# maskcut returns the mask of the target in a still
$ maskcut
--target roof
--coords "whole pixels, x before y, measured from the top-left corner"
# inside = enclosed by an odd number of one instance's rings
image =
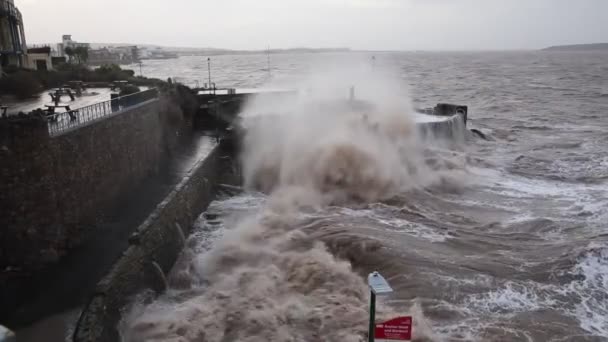
[[[51,48],[47,46],[48,47],[44,47],[30,48],[26,51],[29,53],[43,53],[50,54],[51,52]]]

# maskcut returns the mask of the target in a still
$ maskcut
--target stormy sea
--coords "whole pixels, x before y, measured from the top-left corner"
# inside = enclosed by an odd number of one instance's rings
[[[411,314],[415,341],[608,341],[608,54],[602,53],[531,52],[286,54],[212,57],[210,78],[219,87],[254,88],[300,87],[309,95],[281,102],[251,100],[242,111],[243,118],[262,113],[273,117],[254,120],[244,138],[240,159],[243,176],[242,192],[230,188],[201,215],[169,279],[170,290],[154,300],[136,298],[124,312],[119,328],[123,341],[367,341],[369,294],[365,280],[370,272],[378,271],[389,281],[395,292],[378,300],[378,319]],[[442,101],[469,106],[467,130],[454,126],[461,134],[422,137],[416,129],[415,108],[431,107]],[[208,81],[207,59],[200,57],[182,57],[174,60],[144,61],[144,76],[167,78],[193,86]],[[352,114],[332,101],[348,94],[349,86],[355,86],[356,97],[374,104],[363,117]],[[484,134],[470,134],[472,127]]]

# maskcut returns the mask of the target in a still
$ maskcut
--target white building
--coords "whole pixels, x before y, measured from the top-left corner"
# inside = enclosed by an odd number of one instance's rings
[[[52,52],[50,47],[38,47],[28,49],[27,60],[28,62],[26,67],[36,70],[53,70],[53,63]]]
[[[90,43],[83,43],[77,42],[72,40],[72,36],[70,35],[63,35],[62,38],[62,43],[58,43],[58,51],[61,56],[65,56],[65,49],[69,47],[72,48],[80,47],[81,46],[86,47],[90,47]]]

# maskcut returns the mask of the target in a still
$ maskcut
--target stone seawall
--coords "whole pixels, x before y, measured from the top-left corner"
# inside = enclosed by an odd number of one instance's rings
[[[28,118],[16,120],[3,120],[0,124],[0,169],[2,173],[0,190],[0,269],[35,270],[49,263],[57,261],[67,250],[80,242],[87,227],[97,221],[102,210],[112,205],[117,198],[126,193],[147,176],[157,171],[181,122],[168,125],[168,117],[174,116],[162,101],[153,99],[90,125],[53,137],[49,135],[46,123],[40,118]]]
[[[215,147],[207,157],[199,161],[183,179],[130,238],[130,246],[120,259],[114,265],[111,271],[99,283],[93,296],[83,311],[74,333],[74,341],[79,342],[108,341],[119,341],[116,327],[120,317],[120,311],[134,296],[145,288],[158,289],[163,285],[154,262],[166,273],[171,269],[179,254],[195,220],[214,198],[217,185],[226,176],[222,166],[232,153],[223,145]]]

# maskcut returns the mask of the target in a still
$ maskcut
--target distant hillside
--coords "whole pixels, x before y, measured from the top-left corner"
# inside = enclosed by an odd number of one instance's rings
[[[596,43],[594,44],[587,44],[565,45],[553,46],[543,49],[543,51],[608,51],[608,43]]]

